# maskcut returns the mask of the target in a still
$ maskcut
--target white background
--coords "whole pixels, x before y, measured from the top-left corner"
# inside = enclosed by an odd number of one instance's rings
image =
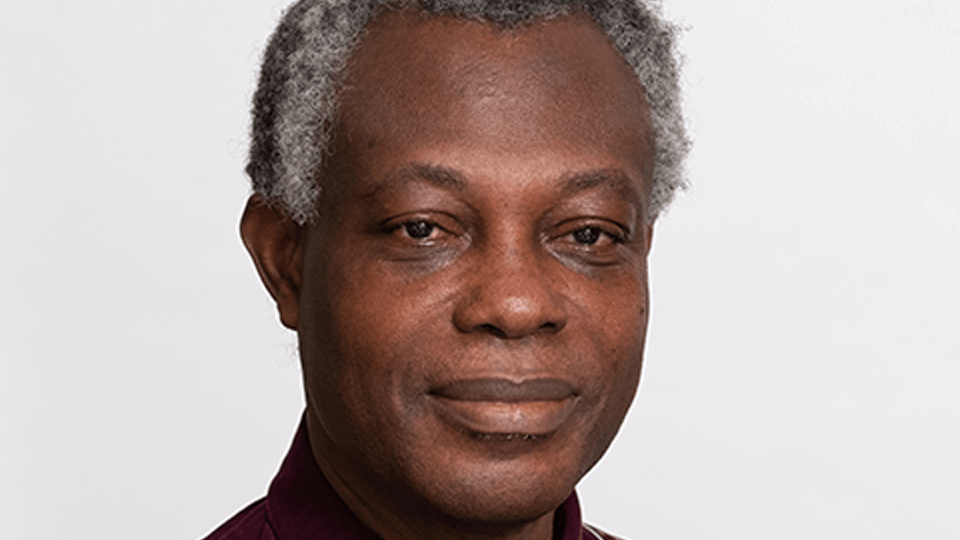
[[[960,3],[949,0],[904,1],[669,0],[667,13],[691,28],[685,37],[687,106],[696,146],[689,169],[694,186],[659,223],[651,260],[653,309],[642,392],[611,452],[580,485],[586,519],[632,539],[955,539],[960,537],[960,177]],[[285,451],[302,409],[294,336],[282,330],[235,231],[248,188],[243,173],[248,109],[261,49],[283,6],[279,1],[89,0],[82,2],[9,2],[0,15],[0,526],[3,539],[196,539],[264,492]]]

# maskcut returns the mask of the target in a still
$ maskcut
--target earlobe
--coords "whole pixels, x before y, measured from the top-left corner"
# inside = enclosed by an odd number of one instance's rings
[[[298,324],[299,298],[302,264],[302,251],[301,246],[302,228],[292,220],[280,209],[266,201],[260,194],[253,194],[248,201],[240,222],[240,231],[243,242],[250,255],[267,290],[276,302],[282,324],[291,329],[296,329]]]

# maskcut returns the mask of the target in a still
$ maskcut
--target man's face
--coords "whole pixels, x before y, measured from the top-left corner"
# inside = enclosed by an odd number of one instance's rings
[[[648,305],[646,258],[651,236],[645,213],[653,158],[643,90],[600,30],[585,18],[569,17],[505,33],[481,23],[396,12],[378,18],[353,58],[341,91],[342,121],[330,163],[323,172],[320,217],[301,238],[302,277],[296,309],[313,451],[351,487],[376,490],[401,504],[468,522],[503,522],[534,519],[557,507],[611,442],[635,393],[640,374]]]

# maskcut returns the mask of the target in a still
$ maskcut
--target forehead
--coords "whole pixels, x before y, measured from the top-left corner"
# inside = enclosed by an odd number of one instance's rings
[[[405,10],[384,13],[370,25],[350,63],[340,91],[341,125],[352,147],[377,148],[382,152],[422,143],[458,148],[482,146],[504,155],[537,152],[547,148],[577,153],[614,153],[647,180],[652,172],[651,139],[644,89],[601,29],[584,14],[539,21],[514,29],[500,29],[488,23],[445,16],[425,16]]]

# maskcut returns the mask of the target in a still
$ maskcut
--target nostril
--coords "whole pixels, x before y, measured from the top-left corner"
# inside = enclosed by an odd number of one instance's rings
[[[506,333],[500,328],[492,324],[481,324],[480,329],[497,337],[502,338],[506,338]]]
[[[505,339],[512,337],[504,329],[495,324],[491,324],[482,324],[475,328],[480,331],[492,335],[498,338]],[[538,328],[539,331],[549,334],[557,333],[562,327],[562,325],[555,322],[548,322],[541,324]]]

